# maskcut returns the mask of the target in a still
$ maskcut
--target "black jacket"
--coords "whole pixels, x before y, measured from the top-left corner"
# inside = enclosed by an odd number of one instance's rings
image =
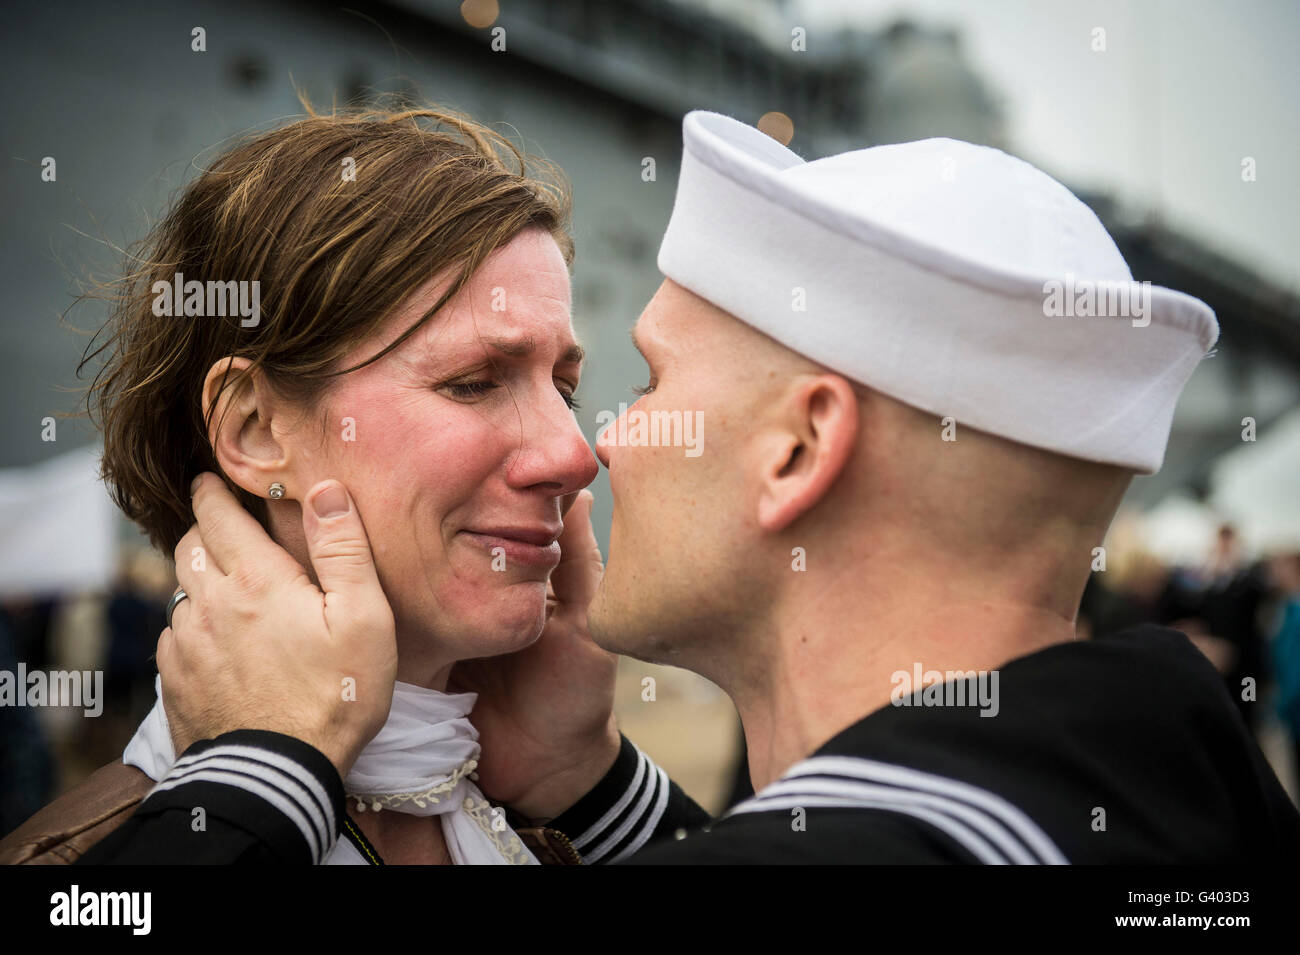
[[[1249,732],[1216,671],[1182,633],[1149,625],[1102,640],[1057,645],[1011,662],[1000,669],[998,715],[985,718],[976,707],[885,706],[837,735],[775,785],[728,813],[707,832],[653,848],[636,856],[639,863],[761,862],[882,863],[1013,861],[1125,864],[1254,862],[1300,859],[1300,817]],[[802,830],[795,825],[801,805],[806,814]],[[817,806],[838,799],[836,808]]]

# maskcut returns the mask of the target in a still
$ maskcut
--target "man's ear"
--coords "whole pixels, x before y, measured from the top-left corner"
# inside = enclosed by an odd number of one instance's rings
[[[273,417],[277,409],[275,397],[261,373],[255,370],[236,385],[222,386],[252,364],[247,358],[227,357],[214,362],[205,379],[201,399],[211,445],[217,462],[225,474],[236,484],[258,497],[266,497],[269,486],[277,480],[293,488],[287,477],[290,466],[287,448],[279,441],[272,426]]]
[[[822,500],[845,469],[858,438],[859,412],[857,395],[850,384],[837,374],[822,374],[802,382],[784,397],[773,426],[763,442],[761,483],[758,505],[758,522],[765,531],[776,533],[786,528]]]

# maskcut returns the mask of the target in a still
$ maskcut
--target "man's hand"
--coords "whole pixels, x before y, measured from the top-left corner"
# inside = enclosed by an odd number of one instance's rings
[[[587,610],[603,573],[603,561],[591,526],[592,493],[581,490],[566,514],[560,542],[562,557],[548,584],[548,620],[540,639],[523,650],[507,655],[458,662],[452,670],[448,690],[477,692],[479,696],[469,719],[479,731],[482,750],[477,780],[485,793],[534,821],[548,820],[568,808],[597,784],[614,763],[621,742],[612,712],[617,657],[597,647],[587,631]]]
[[[313,487],[303,500],[304,531],[319,589],[293,557],[271,540],[216,476],[204,473],[196,481],[193,504],[198,523],[179,541],[175,553],[178,580],[188,596],[174,608],[172,626],[163,631],[156,649],[165,709],[178,756],[193,742],[237,729],[265,729],[300,738],[325,754],[344,778],[362,749],[383,726],[390,711],[397,664],[394,617],[378,580],[364,527],[346,489],[338,481],[324,481]]]

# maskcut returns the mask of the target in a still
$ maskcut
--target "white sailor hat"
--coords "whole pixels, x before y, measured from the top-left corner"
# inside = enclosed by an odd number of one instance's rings
[[[753,127],[716,113],[695,110],[684,119],[684,152],[675,206],[657,261],[666,277],[785,345],[836,372],[919,409],[1005,438],[1067,455],[1153,474],[1163,461],[1175,403],[1196,365],[1217,340],[1218,325],[1209,306],[1187,294],[1134,281],[1124,259],[1093,212],[1059,183],[1031,165],[995,149],[944,138],[875,147],[808,162]]]

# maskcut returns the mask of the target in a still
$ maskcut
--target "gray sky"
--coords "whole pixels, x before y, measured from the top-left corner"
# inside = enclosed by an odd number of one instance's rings
[[[1154,215],[1294,291],[1300,289],[1300,108],[1300,73],[1295,46],[1300,34],[1300,4],[1289,0],[911,0],[794,0],[755,17],[753,0],[706,0],[707,4],[742,20],[775,42],[788,42],[790,25],[806,25],[810,52],[819,28],[846,22],[874,30],[904,16],[923,24],[959,27],[967,59],[1003,103],[1010,149],[1074,186],[1110,192],[1136,213]],[[1242,181],[1242,158],[1255,158],[1257,180]],[[1093,28],[1105,28],[1106,51],[1093,52]]]

